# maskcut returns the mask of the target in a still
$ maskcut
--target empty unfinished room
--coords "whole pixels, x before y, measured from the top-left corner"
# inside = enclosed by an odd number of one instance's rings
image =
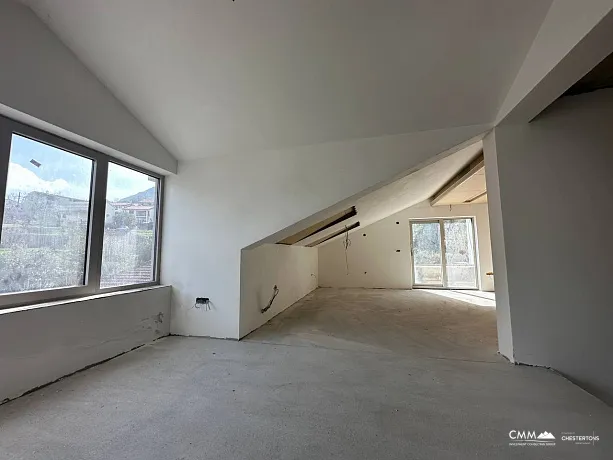
[[[613,263],[613,180],[613,0],[257,0],[0,0],[0,460],[368,459],[613,459]]]

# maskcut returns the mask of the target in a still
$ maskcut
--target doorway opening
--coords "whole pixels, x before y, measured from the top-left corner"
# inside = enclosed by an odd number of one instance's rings
[[[410,220],[411,251],[413,282],[413,288],[474,289],[478,289],[477,264],[474,223],[472,217],[420,220]]]

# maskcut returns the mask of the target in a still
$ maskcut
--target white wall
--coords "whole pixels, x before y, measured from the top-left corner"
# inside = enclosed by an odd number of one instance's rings
[[[569,87],[582,77],[613,51],[613,2],[609,0],[590,0],[586,1],[568,0],[554,0],[497,115],[495,124],[506,123],[526,123],[531,120],[563,93]]]
[[[495,129],[495,152],[489,152],[497,158],[500,193],[498,204],[490,199],[490,206],[500,206],[504,231],[504,241],[494,241],[498,245],[503,244],[506,253],[507,275],[514,353],[517,362],[553,367],[607,402],[613,402],[613,333],[613,295],[610,287],[613,276],[613,240],[612,236],[613,182],[610,175],[613,170],[613,90],[609,89],[560,99],[530,125],[504,127]]]
[[[90,365],[107,359],[168,334],[170,321],[170,287],[158,287],[149,289],[95,296],[87,299],[64,301],[51,304],[5,310],[0,310],[0,400],[17,397],[27,391],[48,383]]]
[[[30,9],[12,0],[0,0],[0,61],[2,68],[0,75],[0,113],[110,154],[146,166],[158,167],[159,171],[176,172],[177,162],[140,123],[85,67],[36,16]]]
[[[482,125],[371,139],[325,144],[282,151],[254,152],[247,155],[225,156],[180,162],[178,175],[169,177],[166,183],[163,232],[162,283],[173,285],[172,320],[171,330],[173,334],[239,338],[241,250],[314,214],[380,183],[396,179],[400,173],[427,163],[442,152],[483,132]],[[192,309],[196,297],[209,297],[216,307],[210,311]],[[315,222],[303,222],[308,226]]]
[[[265,244],[253,249],[243,249],[241,257],[241,299],[240,338],[256,329],[306,295],[317,288],[318,270],[318,250],[314,248],[273,244]],[[275,284],[278,288],[279,292],[269,310],[261,314],[261,309],[266,307],[272,296]]]
[[[446,206],[430,206],[429,202],[425,201],[390,216],[366,227],[360,227],[349,235],[351,242],[347,252],[349,271],[348,275],[343,239],[339,238],[319,246],[319,285],[323,287],[351,287],[411,289],[412,282],[409,220],[421,218],[465,217],[474,217],[477,230],[477,241],[479,268],[480,288],[484,290],[493,290],[494,286],[491,277],[484,275],[492,270],[492,262],[487,204],[462,205]]]
[[[484,151],[487,188],[489,221],[490,225],[491,245],[496,287],[496,305],[498,342],[499,352],[512,362],[516,362],[513,355],[513,341],[507,276],[506,253],[504,242],[504,229],[502,212],[499,205],[500,199],[500,190],[496,149],[495,132],[491,132],[484,139]]]

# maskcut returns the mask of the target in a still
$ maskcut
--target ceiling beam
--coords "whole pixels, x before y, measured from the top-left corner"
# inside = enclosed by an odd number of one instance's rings
[[[313,247],[317,246],[342,234],[350,231],[356,228],[360,227],[360,222],[358,221],[344,228],[338,230],[318,240],[306,245],[308,247]]]
[[[455,189],[473,176],[485,166],[483,152],[482,150],[478,157],[474,159],[471,163],[464,168],[455,176],[442,187],[439,191],[435,193],[431,199],[431,206],[435,205]]]
[[[292,245],[331,227],[348,219],[357,215],[355,205],[350,208],[342,211],[321,221],[314,224],[307,228],[285,238],[276,244]]]
[[[484,191],[469,199],[464,202],[469,203],[471,203],[481,198],[487,194],[487,191]]]

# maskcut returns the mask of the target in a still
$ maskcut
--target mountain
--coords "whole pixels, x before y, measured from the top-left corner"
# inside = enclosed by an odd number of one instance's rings
[[[155,187],[152,187],[149,189],[124,198],[117,201],[120,202],[135,203],[145,201],[155,201]]]

